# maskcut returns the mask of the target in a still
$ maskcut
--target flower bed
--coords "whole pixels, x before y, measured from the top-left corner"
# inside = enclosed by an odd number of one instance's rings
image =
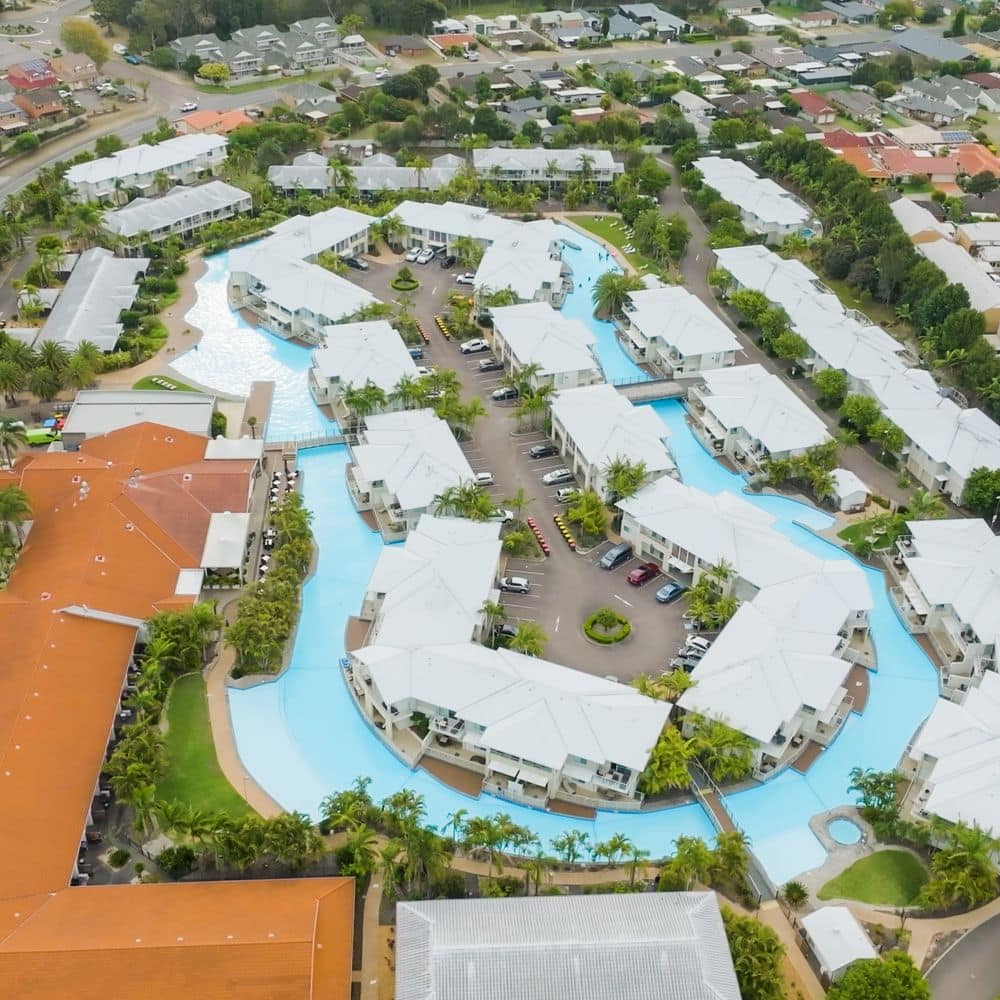
[[[584,634],[591,640],[601,644],[608,645],[614,644],[624,641],[631,633],[633,627],[627,618],[611,608],[605,607],[595,612],[584,621],[583,628]]]
[[[400,291],[412,291],[419,287],[420,282],[415,279],[404,279],[396,276],[390,283],[391,287],[395,290]]]

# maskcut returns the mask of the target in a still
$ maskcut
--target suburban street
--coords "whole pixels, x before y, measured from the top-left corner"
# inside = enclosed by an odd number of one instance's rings
[[[940,961],[933,969],[928,978],[934,1000],[994,1000],[1000,988],[1000,916],[995,916],[985,923],[966,934]]]

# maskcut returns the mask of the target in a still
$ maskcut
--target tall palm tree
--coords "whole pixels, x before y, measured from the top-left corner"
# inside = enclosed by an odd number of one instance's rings
[[[534,498],[527,496],[525,489],[520,485],[514,495],[503,500],[502,504],[512,510],[516,518],[520,519],[524,510],[529,504],[533,502]]]
[[[398,246],[406,230],[406,228],[401,219],[395,215],[391,214],[384,217],[379,225],[382,237],[390,247]]]
[[[510,639],[509,648],[514,651],[528,656],[539,657],[543,655],[548,638],[541,626],[536,621],[522,621],[518,626],[514,636]]]
[[[645,461],[633,462],[620,455],[611,459],[602,469],[606,490],[606,502],[610,508],[620,501],[632,497],[646,484],[649,474]]]
[[[745,734],[718,720],[697,716],[692,719],[694,726],[692,744],[695,754],[713,779],[721,783],[742,779],[748,774],[752,766],[753,741]]]
[[[38,364],[51,370],[56,373],[62,372],[66,367],[70,358],[70,353],[63,345],[51,340],[45,340],[38,349]]]
[[[480,611],[484,617],[484,626],[486,635],[490,635],[496,623],[504,620],[508,617],[506,611],[502,604],[487,600],[481,606]]]
[[[592,292],[592,299],[596,312],[612,317],[620,315],[629,295],[633,291],[641,290],[644,286],[641,278],[637,275],[608,271],[598,277],[594,284]]]
[[[907,503],[907,518],[913,520],[940,519],[946,516],[947,509],[943,501],[939,496],[932,494],[926,489],[916,490]]]
[[[416,156],[411,158],[408,165],[415,171],[416,177],[416,185],[419,191],[422,187],[424,171],[430,167],[431,163],[426,157],[420,156]]]
[[[13,464],[13,455],[19,448],[26,447],[28,443],[27,433],[23,422],[5,416],[0,418],[0,449],[8,466]],[[3,389],[2,384],[0,384],[0,393]]]
[[[0,392],[3,396],[8,406],[14,407],[17,402],[16,393],[24,389],[26,382],[25,370],[15,362],[6,357],[0,359]]]
[[[639,848],[632,844],[628,851],[628,859],[626,866],[629,873],[629,884],[634,884],[640,870],[645,877],[647,866],[643,863],[650,857],[650,852]]]
[[[363,824],[356,827],[349,833],[346,845],[351,857],[350,866],[350,871],[344,874],[351,874],[363,879],[374,872],[378,864],[378,858],[376,850],[377,840],[375,832],[369,827]]]
[[[369,380],[364,386],[356,387],[349,384],[342,395],[343,404],[360,420],[385,407],[388,401],[386,393],[378,386]]]
[[[27,382],[27,389],[41,401],[47,402],[55,398],[58,394],[62,387],[62,381],[59,374],[46,366],[35,367],[28,375]]]
[[[31,519],[32,510],[30,499],[26,491],[14,484],[0,489],[0,523],[8,533],[12,527],[20,545],[23,542],[23,523]]]
[[[96,377],[96,373],[91,367],[86,358],[74,353],[70,358],[62,374],[62,381],[65,386],[78,390],[82,390],[93,383]]]
[[[458,840],[462,835],[465,829],[466,819],[468,815],[468,809],[460,808],[448,815],[447,819],[443,827],[445,831],[451,830],[451,841],[453,852]]]

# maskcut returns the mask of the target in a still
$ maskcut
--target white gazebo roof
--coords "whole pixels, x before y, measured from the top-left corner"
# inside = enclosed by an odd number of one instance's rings
[[[237,512],[211,513],[211,515],[200,564],[202,568],[215,568],[238,569],[242,564],[250,522],[250,514]]]

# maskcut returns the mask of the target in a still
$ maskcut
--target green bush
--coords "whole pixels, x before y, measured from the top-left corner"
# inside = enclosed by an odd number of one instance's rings
[[[157,864],[172,878],[179,879],[188,874],[194,869],[196,858],[194,850],[188,845],[165,848],[156,858]]]
[[[588,617],[584,622],[583,629],[586,636],[596,642],[609,645],[623,641],[631,634],[632,626],[628,619],[613,609],[605,607],[600,609]]]
[[[415,279],[405,279],[398,276],[390,282],[392,288],[399,291],[411,291],[416,289],[420,283]]]
[[[227,416],[219,410],[215,409],[212,413],[211,420],[211,425],[210,429],[212,437],[225,436],[227,428]]]
[[[113,868],[117,870],[123,867],[130,861],[131,857],[130,851],[121,847],[113,849],[108,856],[108,864]]]

